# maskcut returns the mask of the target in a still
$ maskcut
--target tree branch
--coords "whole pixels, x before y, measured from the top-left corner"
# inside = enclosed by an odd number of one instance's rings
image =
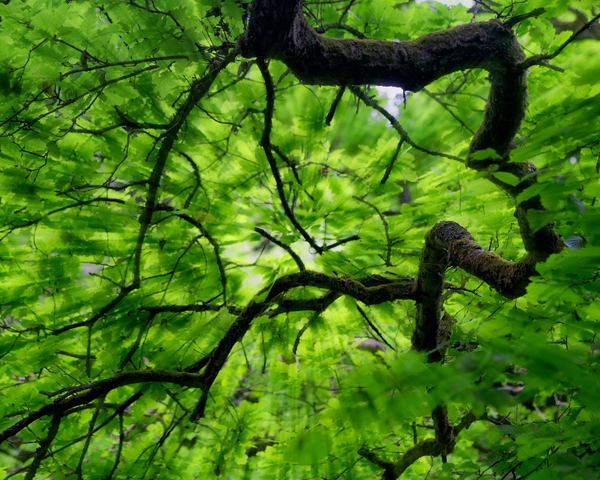
[[[134,253],[133,284],[139,287],[140,281],[141,253],[144,240],[152,219],[158,198],[158,192],[161,177],[166,166],[167,159],[172,149],[179,132],[189,114],[199,100],[207,93],[220,72],[237,56],[238,52],[237,48],[231,51],[225,58],[210,65],[207,74],[192,83],[188,97],[172,119],[168,130],[164,137],[160,148],[156,156],[155,164],[149,179],[149,185],[146,205],[139,219],[140,227]]]
[[[556,51],[551,54],[539,55],[535,55],[520,62],[517,66],[524,70],[525,70],[534,65],[540,65],[550,67],[552,67],[543,61],[554,58],[557,56],[582,33],[593,25],[597,21],[600,19],[600,14],[598,14],[586,23],[578,30],[572,34],[570,38],[561,45]]]
[[[386,249],[385,265],[390,268],[391,264],[391,253],[392,243],[390,239],[389,232],[389,226],[387,221],[384,216],[378,208],[374,205],[367,201],[360,198],[361,197],[353,196],[353,198],[371,207],[379,216],[384,226],[386,241],[387,248]]]
[[[380,106],[378,102],[373,98],[370,97],[358,87],[352,85],[350,89],[354,94],[366,104],[380,113],[391,123],[394,128],[400,135],[401,139],[416,149],[432,156],[439,156],[458,161],[462,163],[464,160],[458,157],[434,151],[418,145],[408,136],[408,134],[400,124],[397,119],[386,110]]]
[[[274,107],[275,97],[273,81],[264,59],[258,59],[257,63],[264,80],[267,93],[267,107],[265,113],[265,125],[261,140],[261,144],[264,150],[276,183],[276,185],[280,200],[286,215],[296,229],[309,244],[317,253],[322,254],[323,250],[300,224],[297,220],[288,203],[285,194],[282,181],[272,150],[270,138],[272,127],[272,119],[274,111]]]
[[[10,437],[15,435],[41,417],[50,415],[54,416],[61,415],[68,410],[80,405],[86,404],[115,389],[123,386],[146,382],[171,383],[178,385],[197,388],[202,386],[202,379],[199,375],[183,372],[164,370],[153,369],[149,370],[130,371],[118,373],[112,377],[108,378],[81,387],[76,387],[66,394],[58,398],[53,402],[30,414],[25,418],[0,433],[0,444]]]
[[[254,230],[262,236],[283,249],[290,254],[290,255],[297,264],[300,271],[305,271],[306,269],[300,257],[286,244],[277,239],[261,228],[255,226]]]

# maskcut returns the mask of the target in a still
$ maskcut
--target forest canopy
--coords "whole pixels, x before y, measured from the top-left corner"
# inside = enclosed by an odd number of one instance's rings
[[[0,479],[370,479],[594,479],[600,467],[600,209],[600,27],[596,1],[477,1],[471,6],[395,0],[104,0],[2,0],[0,14]]]

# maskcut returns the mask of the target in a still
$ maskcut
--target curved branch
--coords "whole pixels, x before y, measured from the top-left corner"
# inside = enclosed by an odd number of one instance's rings
[[[306,269],[304,264],[301,259],[291,248],[291,247],[277,239],[271,235],[263,229],[256,226],[254,230],[262,236],[286,251],[293,259],[296,263],[300,271],[305,271]]]
[[[510,18],[504,22],[504,26],[511,28],[521,22],[529,18],[535,17],[536,18],[546,12],[545,8],[537,8],[525,14],[517,15]]]
[[[525,102],[527,94],[525,72],[515,67],[525,56],[512,30],[497,20],[462,25],[421,36],[414,40],[400,42],[327,38],[318,34],[304,18],[299,0],[261,0],[256,2],[241,48],[245,57],[268,57],[283,61],[299,79],[306,83],[324,85],[353,85],[370,84],[400,87],[410,91],[418,91],[437,79],[454,72],[471,68],[484,68],[491,72],[491,91],[484,122],[473,141],[473,151],[493,148],[502,156],[506,154],[525,114]],[[271,27],[275,24],[279,25],[276,30]]]
[[[368,106],[374,109],[383,115],[391,124],[401,137],[401,141],[404,141],[416,149],[430,155],[443,157],[458,161],[462,163],[463,159],[462,158],[434,151],[418,145],[408,136],[408,134],[400,124],[397,119],[381,106],[379,104],[375,99],[370,97],[358,87],[350,87],[351,91]]]
[[[417,302],[417,311],[416,324],[412,339],[412,345],[415,350],[429,352],[429,361],[439,361],[443,356],[443,351],[437,347],[446,339],[443,338],[453,322],[452,318],[443,313],[445,277],[446,270],[451,266],[459,267],[483,281],[507,298],[512,299],[520,297],[526,293],[526,287],[535,273],[535,255],[528,254],[519,262],[507,261],[495,253],[483,250],[473,239],[466,229],[452,221],[443,221],[435,225],[425,236],[425,242],[420,261],[416,288]]]
[[[219,269],[222,288],[223,304],[226,305],[227,301],[226,291],[227,285],[227,280],[223,264],[220,255],[220,247],[212,235],[206,230],[202,224],[186,214],[176,214],[176,216],[186,221],[197,228],[213,247],[216,262]]]
[[[202,386],[202,379],[199,375],[183,372],[167,370],[143,370],[123,372],[117,374],[112,377],[105,379],[81,387],[76,387],[66,394],[58,398],[53,402],[32,413],[25,418],[0,433],[0,444],[10,437],[15,435],[39,418],[50,415],[59,416],[68,410],[80,405],[86,404],[111,391],[122,386],[148,382],[162,382],[197,388]],[[79,393],[82,389],[86,391]]]
[[[208,73],[192,83],[188,97],[176,113],[169,125],[169,129],[163,137],[163,141],[156,156],[155,164],[149,179],[149,185],[146,205],[139,218],[140,226],[134,252],[133,285],[139,286],[141,279],[140,269],[141,265],[141,253],[144,240],[151,222],[158,199],[158,191],[162,174],[166,166],[167,159],[177,138],[179,131],[197,102],[206,95],[218,75],[239,53],[236,47],[223,59],[209,66]]]

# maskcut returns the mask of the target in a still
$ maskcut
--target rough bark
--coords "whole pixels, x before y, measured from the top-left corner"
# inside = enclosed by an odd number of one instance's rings
[[[362,84],[394,86],[411,91],[419,91],[435,80],[457,71],[472,68],[484,68],[490,73],[490,90],[482,124],[473,136],[465,163],[476,170],[485,171],[493,164],[497,164],[500,170],[522,177],[535,170],[532,164],[510,164],[510,150],[514,147],[513,140],[525,116],[527,93],[527,74],[522,65],[525,55],[510,27],[515,21],[504,24],[497,20],[463,25],[428,34],[414,40],[398,42],[357,39],[333,39],[319,35],[303,16],[301,0],[254,0],[250,22],[241,43],[241,52],[245,57],[272,58],[284,62],[301,81],[308,84],[344,86]],[[535,232],[529,227],[526,211],[543,209],[539,198],[535,197],[516,207],[516,215],[527,254],[520,262],[510,262],[491,252],[484,251],[464,228],[453,222],[440,222],[426,234],[415,291],[405,291],[406,298],[413,298],[417,305],[417,319],[412,341],[414,350],[429,352],[428,361],[442,361],[444,352],[439,345],[449,337],[452,318],[443,312],[443,292],[447,267],[457,266],[487,283],[509,299],[523,295],[538,262],[562,250],[562,242],[550,224]],[[395,478],[411,463],[424,454],[442,454],[443,460],[454,448],[454,431],[448,420],[446,408],[439,404],[432,413],[436,436],[435,440],[422,442],[393,463],[379,459],[374,453],[363,448],[359,453],[384,469],[384,478]],[[513,198],[536,181],[532,178],[513,187],[493,178],[493,182],[505,190]],[[375,292],[370,291],[367,295],[349,279],[344,289],[336,288],[364,301]],[[492,148],[501,158],[472,161],[473,153]]]

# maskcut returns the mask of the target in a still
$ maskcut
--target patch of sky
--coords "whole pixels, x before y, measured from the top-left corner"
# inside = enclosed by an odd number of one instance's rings
[[[401,106],[404,101],[404,96],[403,89],[398,87],[377,86],[376,89],[378,91],[379,95],[382,100],[385,98],[385,102],[386,108],[394,117],[398,118]],[[474,4],[474,0],[444,0],[437,2],[432,2],[428,0],[416,0],[416,3],[423,3],[428,2],[432,4],[436,3],[446,5],[450,8],[451,6],[458,5],[462,5],[470,9]],[[380,119],[381,117],[377,112],[373,111],[371,114],[372,118],[376,119]],[[392,126],[388,122],[388,127]]]

